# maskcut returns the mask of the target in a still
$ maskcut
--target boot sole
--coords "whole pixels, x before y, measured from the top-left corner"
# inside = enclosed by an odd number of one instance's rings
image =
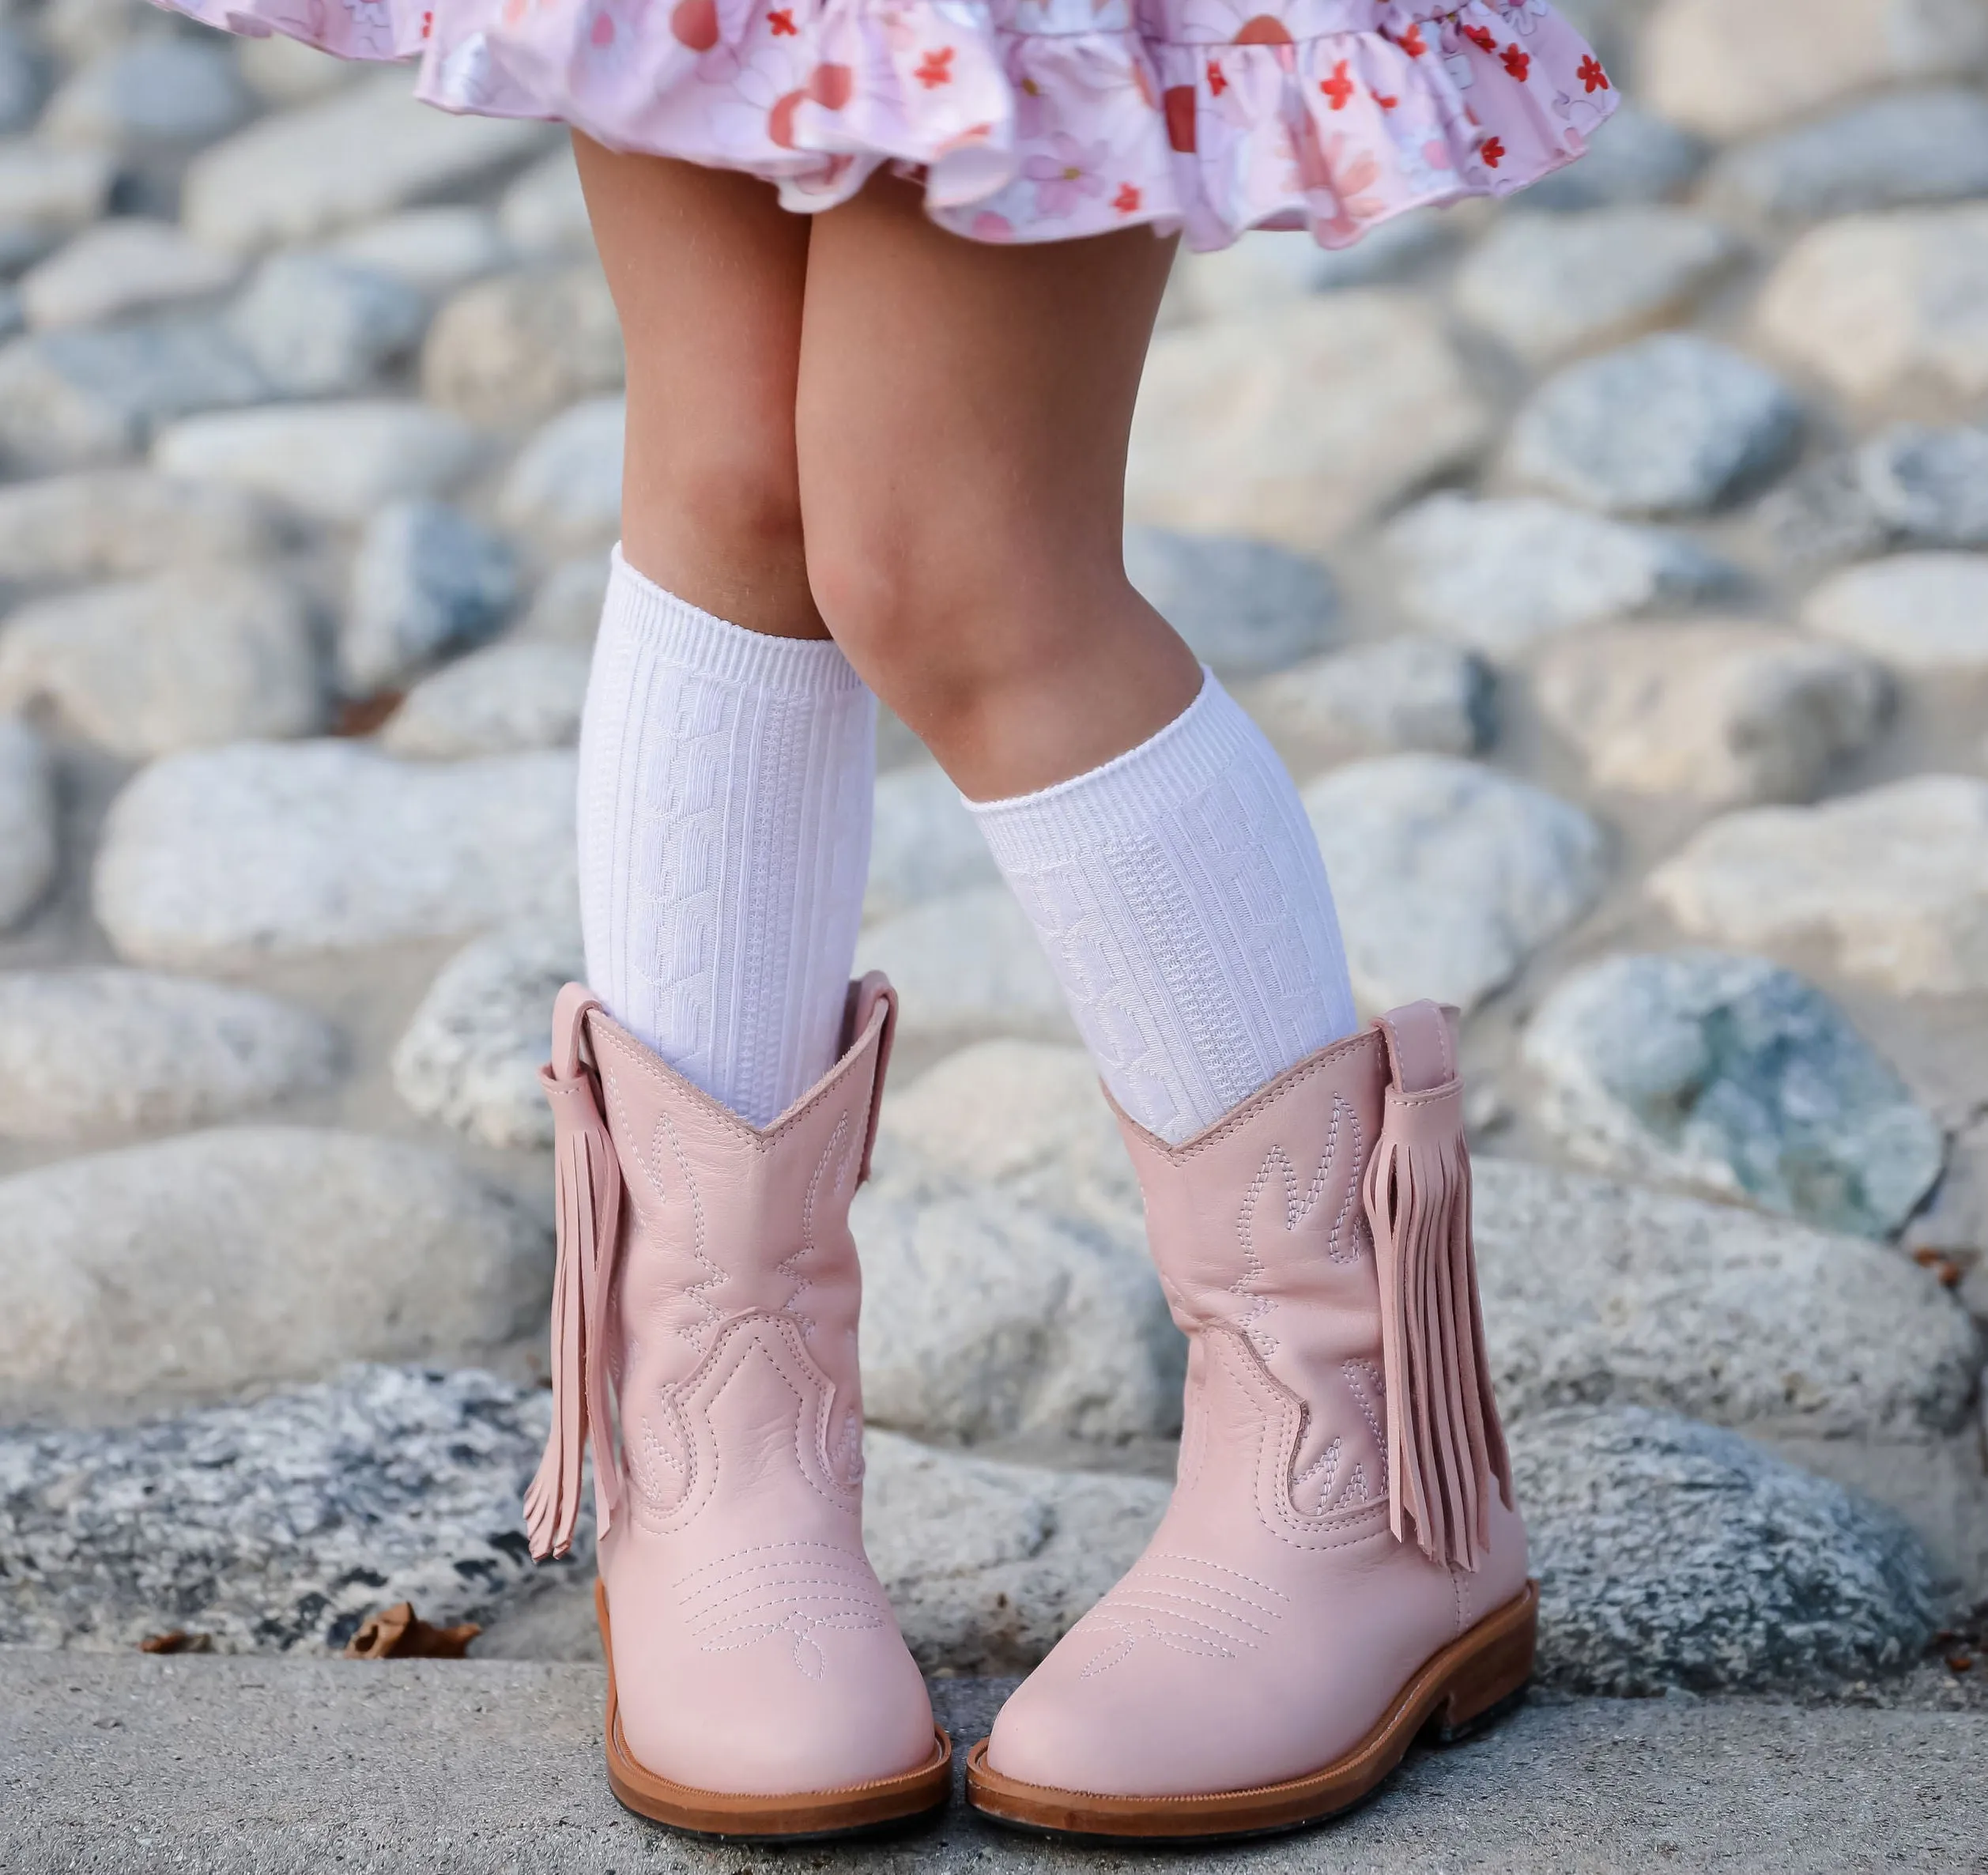
[[[624,1807],[639,1816],[691,1836],[728,1842],[808,1842],[839,1838],[915,1824],[943,1809],[950,1797],[953,1747],[948,1734],[935,1726],[932,1755],[918,1767],[894,1776],[829,1790],[767,1796],[712,1791],[680,1784],[646,1769],[628,1752],[620,1718],[605,1584],[596,1582],[596,1607],[608,1673],[605,1728],[607,1776],[613,1794]]]
[[[972,1746],[967,1760],[967,1800],[975,1809],[1003,1826],[1056,1838],[1108,1843],[1135,1839],[1153,1844],[1186,1844],[1282,1832],[1324,1820],[1360,1803],[1385,1780],[1425,1730],[1441,1745],[1461,1741],[1518,1704],[1531,1675],[1536,1643],[1538,1584],[1532,1580],[1521,1594],[1429,1659],[1409,1681],[1377,1724],[1353,1750],[1315,1772],[1254,1788],[1194,1795],[1130,1797],[1059,1790],[1010,1779],[988,1767],[986,1739]]]

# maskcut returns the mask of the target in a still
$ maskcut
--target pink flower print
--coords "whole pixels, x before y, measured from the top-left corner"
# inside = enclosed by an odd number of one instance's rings
[[[970,226],[973,238],[987,242],[1001,242],[1012,240],[1013,235],[1013,224],[1005,217],[994,212],[983,210],[975,214]]]
[[[1045,218],[1064,218],[1076,212],[1084,198],[1103,195],[1106,187],[1099,172],[1108,157],[1108,145],[1102,141],[1086,146],[1066,133],[1058,132],[1051,139],[1051,153],[1028,157],[1021,168],[1024,179],[1036,184],[1036,212]]]

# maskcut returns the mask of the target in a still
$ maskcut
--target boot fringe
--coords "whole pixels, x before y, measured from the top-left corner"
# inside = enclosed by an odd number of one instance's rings
[[[1445,1014],[1432,1004],[1417,1004],[1383,1019],[1391,1067],[1381,1136],[1365,1176],[1364,1197],[1379,1264],[1391,1530],[1404,1542],[1410,1525],[1420,1549],[1433,1560],[1475,1571],[1489,1543],[1489,1488],[1494,1478],[1508,1507],[1514,1502],[1509,1462],[1494,1396],[1484,1343],[1472,1231],[1472,1183],[1458,1077],[1450,1073],[1436,1086],[1417,1088],[1404,1058],[1427,1055],[1430,1020],[1444,1025],[1435,1054],[1447,1070],[1451,1060]]]

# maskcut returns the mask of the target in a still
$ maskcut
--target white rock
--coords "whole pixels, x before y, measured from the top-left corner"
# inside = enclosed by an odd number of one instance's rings
[[[551,420],[525,444],[511,467],[500,496],[500,511],[505,522],[566,551],[607,547],[617,538],[620,529],[625,405],[621,398],[603,398],[579,404]]]
[[[518,253],[537,259],[590,257],[594,252],[594,240],[577,168],[570,148],[553,150],[529,168],[506,189],[499,204],[498,219],[504,238]]]
[[[954,784],[935,764],[920,763],[885,773],[877,780],[869,882],[863,907],[866,919],[887,919],[945,894],[998,882],[999,876],[983,836]]]
[[[0,716],[0,931],[19,922],[40,901],[55,877],[58,856],[56,811],[52,766],[43,741],[26,722]]]
[[[443,967],[393,1052],[392,1070],[395,1091],[413,1112],[443,1123],[487,1145],[507,1149],[549,1148],[553,1139],[551,1112],[537,1077],[539,1066],[549,1058],[552,1006],[563,984],[586,977],[578,929],[564,920],[542,920],[510,925],[474,941]]]
[[[39,330],[89,324],[222,292],[235,283],[240,269],[236,258],[194,242],[168,222],[119,217],[87,229],[24,277],[20,289],[23,313],[29,326]]]
[[[328,243],[324,251],[336,258],[392,276],[431,297],[439,296],[511,262],[511,250],[489,210],[468,206],[412,209],[353,228]]]
[[[270,517],[259,503],[232,489],[175,481],[141,470],[104,470],[0,485],[0,583],[17,586],[89,582],[144,574],[177,565],[259,559],[275,545]]]
[[[387,402],[349,401],[194,417],[172,425],[159,437],[153,452],[153,466],[168,475],[222,484],[273,497],[311,518],[336,523],[356,523],[390,500],[443,492],[468,473],[482,454],[482,440],[460,420],[418,405]]]
[[[264,956],[461,936],[524,917],[572,915],[575,894],[572,829],[573,756],[552,751],[439,765],[402,763],[353,742],[323,741],[292,746],[250,744],[168,757],[141,772],[111,805],[96,863],[94,898],[98,919],[122,956],[160,967],[233,967]]]
[[[1583,349],[1634,336],[1676,319],[1737,258],[1737,243],[1719,224],[1682,209],[1631,204],[1573,213],[1518,213],[1497,221],[1455,276],[1455,303],[1464,316],[1532,364],[1542,364]]]
[[[1810,630],[1873,655],[1897,670],[1918,674],[1988,673],[1988,555],[1926,553],[1902,555],[1843,569],[1825,580],[1810,594],[1802,609],[1802,622]]]
[[[1327,864],[1358,1002],[1375,1012],[1421,997],[1455,1004],[1467,1011],[1513,976],[1535,948],[1574,923],[1595,901],[1605,878],[1606,846],[1600,828],[1575,806],[1473,763],[1435,755],[1405,754],[1349,764],[1318,778],[1303,789],[1303,801]]]
[[[34,139],[0,140],[0,265],[15,268],[38,258],[74,232],[98,218],[106,207],[118,166],[108,151],[62,149]]]
[[[1628,204],[1664,202],[1680,193],[1703,167],[1706,153],[1701,141],[1625,100],[1590,137],[1589,149],[1582,159],[1533,184],[1525,194],[1528,209],[1576,211]]]
[[[460,1363],[534,1326],[550,1285],[551,1258],[545,1230],[518,1205],[442,1155],[396,1141],[315,1130],[261,1127],[215,1131],[85,1156],[0,1181],[0,1395],[43,1412],[64,1401],[104,1402],[162,1394],[222,1396],[258,1381],[318,1377],[358,1358]]]
[[[403,682],[443,655],[478,644],[499,630],[516,600],[519,578],[515,557],[506,541],[443,504],[409,500],[381,509],[369,523],[353,563],[349,605],[338,635],[338,672],[349,694],[362,696]]]
[[[15,28],[0,21],[0,137],[10,137],[27,129],[40,108],[43,91],[42,62],[32,43]]]
[[[310,734],[322,726],[327,693],[304,598],[275,574],[217,566],[157,574],[144,579],[47,598],[15,611],[0,630],[0,711],[47,701],[76,732],[120,756],[141,760],[183,749],[251,738],[283,738]]]
[[[180,1130],[228,1119],[332,1081],[340,1063],[341,1047],[336,1032],[309,1012],[256,992],[192,979],[115,968],[0,972],[0,1134],[31,1140],[68,1141],[119,1133]]]
[[[275,33],[262,39],[243,37],[236,43],[236,58],[244,79],[259,96],[274,104],[297,104],[322,98],[365,77],[368,68],[362,63],[338,59],[297,40]]]
[[[413,349],[427,322],[426,304],[419,290],[390,274],[324,255],[285,253],[266,260],[227,316],[228,330],[273,388],[285,395],[303,398],[338,396],[363,390]]]
[[[240,78],[229,47],[205,40],[155,36],[139,39],[92,59],[66,82],[49,102],[40,126],[43,134],[59,142],[137,153],[187,149],[210,141],[236,127],[251,112],[254,102]]]
[[[1226,678],[1248,677],[1280,670],[1320,649],[1330,637],[1337,611],[1336,592],[1326,568],[1314,559],[1258,540],[1185,535],[1152,527],[1127,530],[1124,542],[1126,569],[1133,586],[1167,619],[1199,659]]]
[[[989,885],[947,894],[868,927],[858,944],[858,968],[884,970],[901,993],[905,1031],[940,1033],[992,1030],[1061,1038],[1071,1033],[1070,1019],[1059,987],[1028,919],[1005,885]]]
[[[1492,675],[1488,666],[1471,653],[1422,637],[1401,636],[1326,655],[1255,685],[1246,696],[1249,709],[1273,734],[1318,764],[1413,750],[1459,756],[1476,753],[1489,743],[1494,733]]]
[[[145,10],[146,0],[45,0],[39,23],[43,40],[66,60],[77,64],[129,40],[144,26],[153,24]]]
[[[1745,623],[1635,625],[1567,639],[1548,649],[1536,671],[1536,692],[1545,715],[1582,752],[1596,786],[1634,794],[1673,795],[1716,806],[1810,798],[1835,762],[1867,745],[1883,718],[1888,688],[1878,668],[1861,655],[1771,628]]]
[[[378,217],[446,190],[471,184],[544,145],[551,133],[539,123],[493,117],[448,115],[417,103],[405,73],[370,77],[320,101],[264,119],[203,153],[187,170],[183,194],[183,217],[190,232],[216,245],[246,251],[309,240]]]
[[[1161,334],[1148,360],[1134,422],[1128,479],[1128,511],[1135,521],[1195,531],[1252,534],[1308,552],[1325,544],[1432,476],[1469,461],[1485,440],[1489,417],[1432,311],[1416,297],[1379,290],[1361,290],[1293,303],[1248,320],[1220,322]]]
[[[521,638],[591,649],[605,602],[610,568],[609,556],[599,553],[564,560],[555,565],[538,587],[515,634]]]
[[[1254,315],[1270,306],[1340,288],[1373,284],[1409,269],[1446,247],[1454,238],[1451,228],[1437,211],[1415,211],[1373,226],[1353,247],[1327,251],[1309,241],[1289,242],[1269,229],[1247,232],[1228,248],[1205,253],[1181,252],[1168,290],[1185,317],[1192,319],[1217,319]]]
[[[1926,774],[1807,807],[1770,807],[1733,813],[1711,823],[1649,877],[1648,889],[1685,933],[1741,949],[1772,952],[1797,945],[1820,947],[1840,968],[1902,994],[1975,994],[1988,988],[1988,782],[1963,775]]]
[[[409,758],[450,760],[572,745],[576,743],[591,659],[585,648],[560,643],[517,641],[493,644],[462,658],[417,682],[379,733],[380,745],[391,754]]]
[[[617,390],[623,383],[624,365],[619,318],[598,264],[506,274],[466,287],[452,297],[437,314],[422,357],[424,393],[433,403],[491,427],[512,427],[543,421],[579,399]]]
[[[1988,58],[1988,16],[1965,0],[1756,0],[1741,12],[1713,0],[1661,0],[1642,40],[1637,77],[1644,98],[1662,116],[1719,139],[1771,127],[1854,92],[1899,81],[1960,75],[1979,70]]]
[[[915,1656],[926,1669],[995,1674],[1026,1671],[1132,1566],[1157,1526],[1171,1494],[1167,1485],[1149,1478],[1018,1466],[937,1450],[875,1430],[866,1437],[864,1542]]]
[[[1447,638],[1493,658],[1507,658],[1550,635],[1717,594],[1734,584],[1736,575],[1687,536],[1611,520],[1543,500],[1528,498],[1480,501],[1446,492],[1409,509],[1383,537],[1390,556],[1402,570],[1401,599],[1415,619]]]
[[[1811,230],[1786,253],[1761,292],[1757,317],[1763,335],[1788,360],[1813,372],[1847,397],[1871,400],[1912,387],[1973,399],[1988,390],[1988,206],[1978,206],[1844,217]]]

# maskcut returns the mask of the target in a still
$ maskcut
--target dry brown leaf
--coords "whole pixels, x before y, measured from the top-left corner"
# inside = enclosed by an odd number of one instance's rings
[[[343,1651],[345,1658],[367,1660],[419,1658],[455,1659],[464,1658],[468,1644],[482,1632],[479,1624],[469,1621],[447,1628],[436,1627],[417,1617],[411,1603],[403,1601],[374,1615],[360,1627]]]
[[[338,708],[332,728],[333,735],[342,738],[361,738],[372,734],[393,715],[404,700],[404,692],[387,689],[364,698],[347,700]]]
[[[144,1637],[138,1644],[141,1652],[161,1655],[187,1653],[208,1653],[213,1651],[213,1636],[208,1634],[175,1630]]]

